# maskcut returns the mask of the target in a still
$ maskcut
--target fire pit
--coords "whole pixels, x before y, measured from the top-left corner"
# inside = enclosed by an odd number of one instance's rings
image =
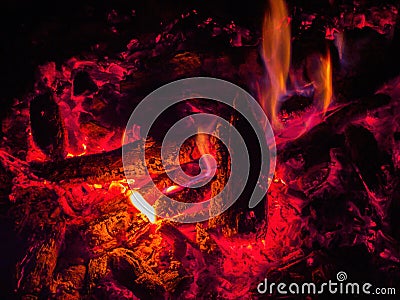
[[[111,3],[102,5],[73,2],[67,10],[35,21],[13,20],[23,27],[24,35],[16,35],[11,29],[3,35],[25,48],[16,54],[9,50],[4,60],[30,51],[29,63],[3,62],[15,77],[24,72],[23,84],[16,86],[6,81],[0,147],[0,216],[3,237],[0,294],[3,299],[254,299],[262,298],[287,299],[289,293],[293,299],[324,299],[335,296],[328,292],[286,290],[286,294],[267,284],[312,282],[317,286],[330,281],[371,283],[370,291],[400,292],[399,213],[400,124],[399,15],[397,1],[334,1],[312,2],[271,0],[238,7],[221,1],[198,3],[194,1],[184,5]],[[257,106],[244,105],[239,98],[231,97],[229,104],[202,96],[189,89],[185,100],[170,106],[154,121],[148,133],[144,131],[146,119],[158,106],[147,106],[141,113],[144,118],[128,119],[145,97],[161,87],[179,79],[213,77],[236,86],[257,102]],[[236,177],[234,158],[244,159],[247,152],[250,164],[248,176]],[[183,129],[173,134],[181,143],[163,139],[180,119],[183,127],[196,132],[184,137]],[[83,27],[66,34],[63,21],[71,16]],[[232,128],[242,137],[247,151],[231,151],[231,145],[239,141]],[[195,119],[202,114],[219,116],[220,120],[197,124]],[[262,185],[266,195],[259,202],[251,204],[252,195]],[[208,201],[210,206],[200,212],[188,207]],[[253,108],[261,107],[270,123],[263,122]],[[270,126],[273,132],[260,141],[258,131],[267,132]],[[265,144],[270,151],[267,163],[263,153]],[[220,196],[232,178],[233,187]],[[183,171],[176,179],[170,178],[178,169]],[[243,189],[237,194],[233,189],[241,185]],[[15,14],[20,9],[9,6]]]

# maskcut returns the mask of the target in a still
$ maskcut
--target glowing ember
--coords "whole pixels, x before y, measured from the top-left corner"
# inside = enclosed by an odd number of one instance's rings
[[[102,184],[93,184],[93,187],[96,189],[102,189],[103,188]]]
[[[273,126],[274,127],[278,126],[277,119],[277,115],[279,108],[279,101],[282,96],[286,94],[286,82],[289,71],[291,50],[289,21],[288,12],[285,4],[283,0],[274,1],[270,0],[269,3],[270,7],[265,16],[263,27],[263,48],[262,54],[267,71],[270,83],[268,92],[266,92],[263,98],[262,105],[267,114],[268,113]]]
[[[181,190],[181,187],[176,185],[171,185],[173,186],[170,186],[163,191],[166,194],[171,194]]]
[[[127,191],[127,187],[124,181],[120,180],[122,181],[112,181],[108,188],[108,191],[117,194],[123,194]]]
[[[82,152],[78,154],[76,154],[68,153],[67,156],[68,157],[82,156],[86,154],[87,147],[86,144],[82,143],[83,152]]]

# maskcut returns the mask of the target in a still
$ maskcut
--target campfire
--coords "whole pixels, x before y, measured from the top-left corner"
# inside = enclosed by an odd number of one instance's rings
[[[338,279],[341,271],[353,282],[370,282],[375,287],[400,288],[400,195],[399,191],[400,143],[399,5],[394,1],[326,1],[313,5],[297,1],[270,0],[237,13],[234,8],[219,15],[219,5],[204,4],[157,8],[153,17],[147,4],[127,4],[97,8],[82,3],[89,15],[99,13],[98,26],[104,26],[105,36],[81,49],[69,41],[71,50],[33,61],[35,72],[27,89],[16,90],[2,117],[2,138],[0,143],[1,215],[5,247],[0,296],[5,299],[264,299],[258,287],[266,277],[269,282],[312,282],[316,284]],[[253,107],[232,96],[226,103],[205,97],[194,90],[183,90],[186,99],[169,107],[159,115],[146,132],[146,122],[159,105],[147,106],[136,119],[133,111],[159,88],[188,78],[214,78],[236,87],[256,103]],[[35,51],[52,40],[50,26],[45,37],[34,31],[28,36]],[[249,159],[248,175],[235,165],[235,160],[245,158]],[[242,140],[246,150],[232,150],[231,145]],[[212,119],[197,123],[201,114],[220,118]],[[257,190],[265,195],[257,202],[251,202]],[[270,293],[271,299],[287,299],[287,295]],[[266,119],[259,118],[254,107],[259,107]],[[179,121],[183,129],[169,132]],[[269,157],[263,156],[263,149],[269,149]],[[311,299],[324,299],[318,295],[310,295]],[[258,132],[267,132],[260,141]]]

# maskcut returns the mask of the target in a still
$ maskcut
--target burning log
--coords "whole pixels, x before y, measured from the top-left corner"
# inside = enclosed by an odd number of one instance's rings
[[[374,95],[355,100],[350,103],[344,107],[334,112],[326,117],[326,122],[334,126],[337,130],[342,131],[348,122],[353,122],[366,116],[366,113],[375,111],[380,108],[390,104],[392,98],[388,95],[378,93]]]
[[[146,194],[147,190],[152,186],[148,184],[151,179],[146,177],[147,171],[153,179],[153,180],[161,190],[172,194],[172,188],[177,187],[173,181],[165,174],[165,170],[172,171],[180,165],[187,173],[197,173],[199,158],[203,155],[196,148],[196,138],[191,138],[186,142],[188,146],[183,146],[180,151],[179,145],[174,144],[164,145],[172,156],[163,162],[161,159],[161,149],[158,143],[147,141],[145,150],[146,156],[145,161],[141,161],[140,151],[138,147],[142,147],[142,142],[136,142],[126,145],[125,152],[127,158],[126,169],[123,168],[121,148],[107,153],[81,156],[58,161],[50,161],[43,163],[31,163],[32,170],[34,174],[43,179],[53,182],[62,183],[83,182],[94,184],[102,183],[100,184],[110,183],[113,181],[126,181],[125,173],[129,172],[129,178],[135,178],[135,184],[140,190],[142,194]],[[182,202],[192,202],[210,195],[216,195],[224,188],[229,172],[229,164],[228,155],[216,138],[211,145],[217,156],[218,168],[217,174],[212,183],[198,189],[180,189],[171,196]],[[156,204],[157,209],[171,211],[171,215],[174,215],[174,208],[164,205],[162,199],[159,199]],[[179,157],[179,161],[176,161],[176,157]],[[149,201],[155,201],[155,199]]]
[[[57,297],[67,296],[71,294],[82,295],[86,293],[104,294],[104,285],[115,283],[113,290],[134,290],[136,295],[142,295],[140,291],[145,291],[155,296],[165,293],[165,288],[172,290],[178,287],[187,277],[184,269],[163,270],[162,280],[154,269],[163,267],[155,265],[147,265],[143,258],[143,248],[142,241],[146,242],[146,237],[151,234],[152,226],[133,211],[124,194],[120,194],[113,198],[84,204],[83,209],[72,205],[73,215],[65,210],[57,188],[47,182],[28,181],[33,187],[13,189],[12,198],[16,204],[7,212],[15,218],[16,231],[27,239],[30,245],[29,254],[18,263],[19,284],[17,288],[21,297],[30,297],[35,298],[44,293],[48,293]],[[166,226],[162,234],[169,235],[169,230]],[[178,257],[185,254],[179,254],[181,250],[177,249]],[[26,183],[22,182],[15,186],[21,186]],[[86,281],[85,273],[89,274]],[[74,185],[69,181],[69,187]],[[77,203],[83,199],[76,199]],[[156,243],[162,239],[155,239]],[[178,266],[179,262],[174,265]]]
[[[43,163],[39,162],[32,162],[31,164],[33,173],[42,178],[52,182],[73,181],[87,181],[88,183],[109,182],[116,180],[120,180],[124,179],[122,159],[122,151],[121,148],[110,152],[98,154],[79,156],[66,159],[65,160],[49,161]],[[132,170],[136,170],[137,174],[144,175],[144,169],[143,162],[140,162],[137,156],[137,162],[132,166],[137,166]],[[133,155],[136,152],[132,151]],[[134,145],[132,149],[134,151]]]
[[[153,298],[161,297],[165,292],[162,282],[158,278],[154,271],[142,260],[136,256],[134,252],[122,248],[120,249],[115,249],[111,254],[111,268],[113,275],[118,282],[125,286],[130,290],[136,292],[137,296],[145,298],[149,296]]]
[[[53,182],[72,181],[85,181],[89,183],[93,183],[117,181],[126,179],[124,173],[122,158],[122,147],[111,152],[74,157],[56,161],[50,161],[42,163],[34,162],[31,163],[33,173],[42,178]],[[129,163],[127,170],[132,176],[143,177],[146,173],[147,167],[150,174],[159,175],[165,172],[160,156],[161,150],[160,146],[153,142],[146,142],[146,162],[141,161],[139,149],[141,142],[136,142],[126,146],[127,148]],[[180,158],[180,164],[195,163],[199,157],[195,158],[191,156],[190,152],[185,152]],[[175,153],[179,145],[172,144],[165,146],[171,149],[170,153]],[[170,159],[166,164],[175,164]]]

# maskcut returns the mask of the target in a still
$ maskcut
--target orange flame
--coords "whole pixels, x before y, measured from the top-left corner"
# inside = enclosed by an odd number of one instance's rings
[[[263,58],[270,81],[269,91],[264,96],[262,103],[263,108],[270,118],[273,126],[277,126],[277,115],[279,108],[279,99],[286,94],[286,81],[288,76],[290,64],[291,46],[290,30],[288,13],[286,5],[283,0],[269,0],[269,9],[265,15],[263,26],[263,37],[262,52]]]
[[[312,64],[315,67],[314,71],[308,72],[314,86],[314,103],[321,108],[324,114],[325,114],[332,100],[333,91],[332,84],[332,70],[331,59],[329,49],[326,55],[327,56],[319,55],[312,57],[311,56]]]
[[[209,142],[207,134],[199,133],[196,136],[196,145],[198,149],[200,156],[207,154],[209,154]],[[201,132],[200,128],[199,127],[199,132]]]

